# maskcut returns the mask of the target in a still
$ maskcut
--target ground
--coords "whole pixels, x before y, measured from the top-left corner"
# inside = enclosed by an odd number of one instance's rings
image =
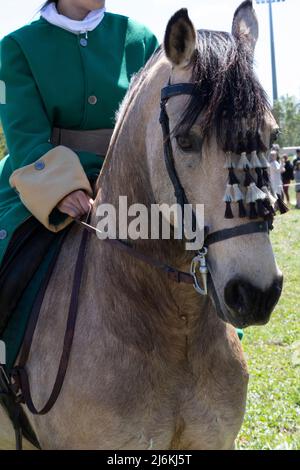
[[[276,217],[275,228],[272,234],[272,241],[278,264],[284,275],[284,288],[282,296],[268,324],[263,327],[252,327],[245,330],[243,345],[247,360],[250,374],[249,390],[245,420],[237,441],[237,449],[300,449],[300,311],[300,210],[293,209],[287,214]],[[291,194],[295,193],[292,187]]]

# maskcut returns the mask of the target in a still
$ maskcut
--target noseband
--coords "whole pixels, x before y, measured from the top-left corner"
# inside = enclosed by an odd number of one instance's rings
[[[168,86],[164,87],[161,92],[161,104],[160,123],[162,128],[164,145],[164,158],[167,171],[173,186],[176,200],[181,209],[184,221],[184,208],[185,204],[189,204],[186,194],[176,169],[172,145],[170,137],[170,130],[169,119],[166,108],[167,101],[173,97],[183,95],[195,96],[200,93],[196,84],[190,83],[181,83],[171,85],[169,81]],[[271,221],[258,221],[244,224],[228,229],[219,230],[212,233],[209,232],[209,227],[205,226],[204,230],[205,234],[204,245],[192,261],[191,266],[190,273],[194,280],[194,286],[197,292],[202,295],[207,295],[207,279],[208,269],[206,261],[209,246],[214,243],[241,236],[257,233],[268,233],[272,226]],[[193,227],[196,227],[196,218],[193,211]],[[202,281],[202,287],[198,279],[199,274]]]

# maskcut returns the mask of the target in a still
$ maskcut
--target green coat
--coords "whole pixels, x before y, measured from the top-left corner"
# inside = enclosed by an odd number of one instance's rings
[[[35,204],[39,204],[40,196],[44,196],[45,180],[40,184],[34,163],[45,156],[46,167],[53,164],[53,151],[57,165],[57,154],[63,155],[58,147],[54,150],[49,141],[53,127],[87,130],[114,127],[115,113],[128,88],[131,76],[143,66],[158,46],[155,36],[143,26],[124,16],[106,13],[103,20],[96,29],[88,33],[87,42],[83,40],[86,34],[76,35],[51,24],[42,18],[4,37],[1,43],[0,78],[6,84],[6,104],[0,104],[0,115],[10,154],[0,162],[0,263],[13,233],[17,227],[33,213],[24,204],[28,193],[28,171],[33,182],[37,180],[37,186],[31,191]],[[84,177],[100,170],[104,156],[83,152],[76,152],[74,165],[84,169]],[[66,159],[71,161],[72,152],[65,149]],[[53,179],[53,194],[59,189],[54,185],[62,184]],[[15,184],[11,188],[13,172]],[[97,100],[89,100],[91,96],[96,96]],[[27,188],[22,189],[26,182]]]

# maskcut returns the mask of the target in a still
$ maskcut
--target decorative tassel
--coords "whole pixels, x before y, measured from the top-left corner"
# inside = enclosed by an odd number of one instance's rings
[[[243,201],[244,197],[244,196],[241,190],[240,189],[238,184],[234,184],[233,187],[233,191],[234,195],[233,198],[234,202],[238,203],[239,209],[239,217],[242,218],[246,217],[246,212]]]
[[[223,199],[226,204],[225,216],[223,216],[227,219],[231,219],[234,218],[231,207],[231,202],[233,201],[232,192],[232,186],[229,184],[227,184],[226,191]]]
[[[261,168],[257,168],[255,169],[257,176],[257,186],[260,190],[264,186],[263,177],[262,171]]]
[[[244,199],[243,193],[241,191],[238,184],[233,184],[233,194],[234,194],[233,198],[234,202],[239,202],[239,201]]]
[[[232,186],[237,184],[238,186],[239,184],[240,183],[235,174],[233,168],[230,168],[228,169],[229,173],[229,184]]]
[[[247,167],[245,170],[245,175],[244,186],[247,187],[252,183],[254,182],[253,178],[250,173],[250,171]]]
[[[234,218],[231,207],[231,204],[228,200],[226,203],[225,217],[226,219],[230,219]]]
[[[260,217],[264,218],[264,219],[271,215],[270,212],[264,203],[265,202],[261,199],[258,199],[256,205],[257,203],[257,212],[259,216]]]
[[[254,194],[253,189],[254,183],[252,183],[248,185],[246,196],[246,203],[249,204],[256,201],[255,197],[254,199]]]
[[[266,194],[259,188],[257,186],[254,182],[253,184],[253,188],[254,196],[256,201],[258,200],[262,200],[266,198]]]
[[[277,207],[281,214],[287,213],[289,210],[289,209],[285,203],[280,195],[277,195],[277,199],[276,203]]]
[[[263,174],[263,181],[265,186],[269,186],[270,182],[269,174],[267,169],[263,168],[262,172]]]
[[[263,203],[265,207],[269,212],[269,216],[271,217],[275,216],[275,212],[274,205],[273,206],[270,200],[267,195],[267,197],[263,200]]]
[[[252,151],[251,154],[250,164],[253,169],[260,168],[261,168],[261,163],[257,155],[257,153],[256,151]]]
[[[227,152],[226,155],[226,161],[224,167],[224,168],[228,169],[232,169],[235,168],[235,165],[233,161],[232,160],[231,152]]]
[[[246,197],[246,202],[249,203],[255,202],[258,200],[262,200],[266,198],[266,194],[256,186],[256,184],[252,182],[248,187]]]
[[[226,190],[223,200],[225,202],[231,202],[233,201],[232,192],[232,187],[229,183],[228,185],[227,183]]]
[[[247,214],[246,215],[246,210],[244,205],[243,200],[238,200],[239,210],[239,218],[245,218]]]
[[[266,186],[264,186],[260,189],[266,194],[266,198],[270,201],[270,204],[274,207],[276,203],[277,199],[274,197]]]
[[[249,160],[248,160],[246,152],[243,152],[241,155],[239,162],[237,166],[237,167],[238,170],[242,170],[251,169],[251,166]]]
[[[261,168],[264,168],[265,169],[270,167],[270,165],[266,158],[265,154],[264,153],[260,153],[259,156],[260,164]]]
[[[249,218],[251,219],[255,219],[259,216],[258,215],[256,211],[255,202],[252,202],[248,205],[250,205],[250,209]]]

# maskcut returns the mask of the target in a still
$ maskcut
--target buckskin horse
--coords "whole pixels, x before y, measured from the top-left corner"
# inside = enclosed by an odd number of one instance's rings
[[[270,111],[265,95],[253,72],[253,54],[258,35],[258,25],[251,1],[244,1],[235,13],[231,33],[201,30],[197,33],[184,8],[169,19],[163,47],[134,79],[119,112],[109,151],[97,184],[98,191],[90,224],[97,226],[96,207],[107,202],[117,207],[119,195],[127,195],[129,204],[142,203],[149,207],[152,203],[173,205],[178,200],[205,204],[205,224],[208,228],[208,295],[200,295],[190,282],[189,266],[195,254],[185,250],[183,242],[176,240],[144,240],[130,241],[134,248],[126,252],[91,235],[88,240],[78,302],[76,327],[64,383],[55,404],[46,415],[27,415],[43,449],[232,449],[244,418],[248,379],[247,366],[235,328],[266,323],[281,294],[282,276],[275,261],[265,222],[259,214],[252,213],[252,222],[231,215],[239,206],[227,207],[231,200],[225,199],[228,212],[224,219],[223,197],[228,175],[225,162],[230,150],[232,159],[248,158],[246,154],[267,151],[278,129]],[[83,229],[76,223],[64,244],[45,294],[27,365],[31,393],[36,407],[43,407],[51,393],[61,355],[76,261]],[[177,267],[169,272],[139,258],[130,252]],[[243,168],[248,179],[253,172],[248,165]]]

